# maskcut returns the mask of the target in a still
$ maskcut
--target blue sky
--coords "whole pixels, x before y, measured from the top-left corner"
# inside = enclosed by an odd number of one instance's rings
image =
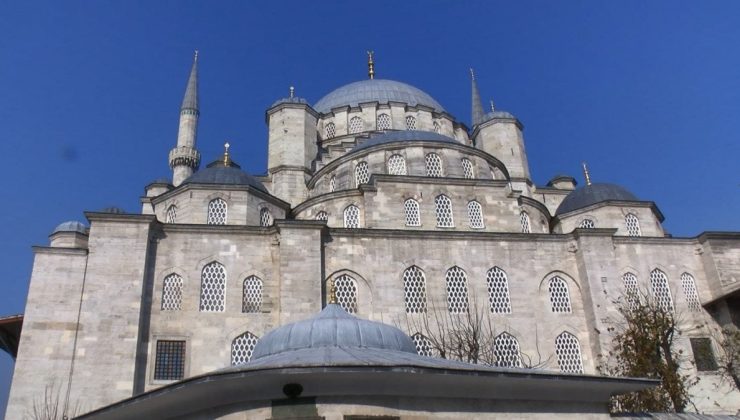
[[[523,122],[530,167],[536,183],[542,185],[556,174],[567,173],[581,180],[580,161],[588,161],[593,181],[621,183],[642,199],[655,201],[666,217],[665,228],[676,236],[694,236],[706,230],[740,231],[740,172],[738,168],[740,121],[740,2],[716,2],[390,1],[367,2],[248,2],[136,1],[3,2],[0,6],[0,152],[6,168],[0,217],[6,238],[2,243],[0,314],[23,313],[33,256],[30,246],[47,244],[47,235],[63,220],[85,220],[82,212],[114,205],[137,212],[144,185],[156,178],[170,175],[166,156],[176,139],[179,108],[194,49],[200,49],[201,118],[198,145],[206,163],[218,156],[225,140],[231,141],[233,158],[252,174],[264,174],[266,161],[265,108],[287,94],[290,84],[312,104],[336,87],[366,77],[365,50],[375,50],[377,77],[405,81],[429,93],[458,119],[470,123],[469,67],[475,67],[483,99],[493,98],[499,109],[511,112]],[[4,408],[13,362],[4,353],[0,357],[0,409]]]

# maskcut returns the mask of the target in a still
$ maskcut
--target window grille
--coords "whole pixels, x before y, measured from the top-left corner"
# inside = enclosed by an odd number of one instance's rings
[[[176,223],[177,213],[177,207],[174,205],[170,205],[172,206],[169,206],[166,212],[166,223]]]
[[[508,283],[508,279],[506,273],[500,267],[494,267],[488,270],[487,275],[488,294],[491,312],[499,314],[510,314],[512,311]]]
[[[395,154],[389,157],[387,164],[388,168],[388,173],[392,175],[407,175],[407,168],[405,159],[402,155]]]
[[[354,134],[362,132],[364,128],[364,124],[362,119],[359,117],[354,117],[350,119],[349,128],[349,132],[350,134]]]
[[[208,211],[207,224],[212,225],[225,225],[227,221],[227,202],[220,198],[215,199],[210,201],[208,205]]]
[[[474,173],[473,166],[472,162],[468,159],[464,157],[461,161],[461,164],[463,169],[464,177],[467,179],[473,179],[474,177]]]
[[[639,223],[639,219],[633,213],[629,213],[625,216],[625,220],[627,231],[629,236],[637,237],[641,236],[641,231]]]
[[[480,229],[484,228],[484,225],[482,211],[482,207],[480,203],[476,201],[472,201],[468,203],[468,208],[469,226],[472,228]]]
[[[465,272],[460,267],[453,267],[447,271],[446,278],[448,309],[450,313],[466,313],[468,310],[468,302],[467,279]]]
[[[434,121],[433,124],[433,129],[435,133],[440,133],[441,131],[441,126],[438,121]]]
[[[185,367],[186,345],[186,341],[168,340],[158,340],[156,343],[156,349],[154,375],[154,380],[179,380],[184,378]]]
[[[569,313],[572,311],[569,293],[566,282],[561,278],[557,276],[550,279],[548,288],[550,299],[552,312],[557,313]]]
[[[557,336],[555,342],[558,364],[562,372],[575,373],[583,373],[583,366],[579,342],[575,336],[567,332],[564,332]]]
[[[334,279],[334,283],[335,295],[337,303],[345,309],[348,313],[353,314],[357,313],[357,285],[355,280],[348,275],[342,275]]]
[[[665,273],[658,269],[654,269],[650,274],[651,287],[654,299],[660,308],[666,311],[673,311],[673,303],[667,277]]]
[[[494,355],[496,359],[495,365],[499,367],[516,368],[521,368],[522,364],[520,348],[518,341],[515,337],[505,332],[504,332],[495,337],[494,342]]]
[[[392,128],[391,125],[391,118],[388,114],[382,113],[384,114],[379,114],[377,118],[377,130],[388,130]]]
[[[531,233],[530,220],[527,212],[523,211],[521,212],[520,213],[520,218],[521,232],[524,233]]]
[[[260,211],[260,226],[265,227],[271,226],[273,223],[273,218],[269,209],[267,208],[262,208]]]
[[[162,299],[161,310],[166,311],[172,311],[181,310],[183,280],[181,276],[173,273],[165,277],[163,283]]]
[[[336,133],[336,129],[335,124],[330,122],[325,127],[325,138],[328,139],[335,137]]]
[[[437,223],[437,227],[454,227],[454,223],[451,204],[450,199],[444,195],[440,195],[435,198],[435,206]]]
[[[426,312],[426,283],[425,276],[422,270],[416,266],[412,266],[405,270],[403,274],[406,312],[409,313],[421,313]]]
[[[432,177],[442,177],[443,175],[442,166],[442,162],[440,156],[435,153],[430,153],[426,155],[425,159],[427,174],[427,176]]]
[[[431,342],[427,337],[420,333],[416,333],[411,336],[411,338],[414,343],[416,347],[417,352],[420,356],[433,357],[435,356],[434,348]]]
[[[359,212],[359,208],[354,205],[350,205],[344,209],[344,228],[360,228]]]
[[[406,130],[416,130],[416,118],[412,116],[406,116],[405,120],[406,124]]]
[[[699,311],[701,307],[695,282],[693,276],[688,273],[683,273],[681,276],[682,287],[687,301],[688,306],[691,311]]]
[[[232,342],[231,351],[231,365],[237,365],[249,362],[252,356],[255,347],[259,340],[257,336],[248,331],[236,337]]]
[[[224,266],[216,261],[205,266],[202,271],[201,283],[200,306],[200,311],[205,312],[223,312],[225,308],[226,271]]]
[[[420,219],[420,215],[419,204],[416,200],[412,199],[408,199],[404,201],[404,206],[406,226],[421,226]]]
[[[578,228],[591,229],[595,228],[595,223],[590,219],[583,219],[580,223]]]
[[[335,176],[330,177],[329,190],[330,192],[334,192],[335,190],[336,184],[336,180]]]
[[[258,313],[261,311],[261,307],[263,300],[263,283],[261,279],[255,276],[249,276],[244,280],[243,287],[243,292],[242,313]]]
[[[323,221],[328,221],[328,213],[324,211],[319,211],[316,216],[316,220]]]
[[[630,309],[634,309],[638,306],[640,297],[639,296],[639,291],[638,287],[637,278],[634,274],[628,272],[623,275],[623,280],[626,299]]]
[[[358,187],[362,184],[368,183],[370,175],[369,174],[368,166],[367,162],[362,161],[357,164],[355,168],[355,179],[356,187]]]
[[[698,371],[715,371],[719,368],[712,348],[711,340],[708,338],[690,338],[690,342],[695,363]]]

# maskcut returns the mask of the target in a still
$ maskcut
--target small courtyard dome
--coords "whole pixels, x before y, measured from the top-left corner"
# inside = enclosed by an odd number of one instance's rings
[[[86,226],[82,223],[77,221],[68,221],[60,224],[53,230],[52,234],[63,232],[74,232],[78,233],[87,234],[88,231]]]
[[[604,183],[596,183],[584,186],[576,189],[567,195],[554,214],[559,215],[587,207],[591,205],[606,201],[640,201],[636,196],[626,189],[616,184]]]
[[[248,185],[266,193],[267,191],[263,184],[254,177],[241,170],[239,165],[229,160],[225,165],[224,160],[217,160],[208,165],[206,169],[196,172],[185,180],[182,184],[204,184],[237,185]]]
[[[314,109],[321,113],[328,113],[334,108],[345,106],[356,107],[359,103],[372,102],[384,104],[391,102],[400,102],[413,106],[422,105],[432,108],[438,112],[445,112],[443,107],[427,93],[415,87],[398,81],[379,79],[371,79],[351,83],[338,88],[326,95],[315,104]]]

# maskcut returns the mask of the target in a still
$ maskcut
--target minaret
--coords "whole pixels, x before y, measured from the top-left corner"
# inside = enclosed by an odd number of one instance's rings
[[[471,67],[470,71],[471,77],[472,99],[472,121],[471,119],[472,126],[476,126],[482,122],[484,117],[484,113],[477,84],[474,71]]]
[[[198,96],[198,53],[196,49],[194,54],[194,58],[185,93],[180,112],[180,117],[177,146],[170,151],[169,156],[169,164],[173,171],[173,177],[172,182],[174,186],[178,186],[198,169],[200,161],[200,154],[195,148],[199,115]]]

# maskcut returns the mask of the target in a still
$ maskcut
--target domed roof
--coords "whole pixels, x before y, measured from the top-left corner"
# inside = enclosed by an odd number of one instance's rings
[[[370,102],[388,103],[389,101],[405,103],[412,106],[421,105],[430,107],[439,112],[445,112],[444,108],[428,94],[421,90],[412,86],[398,81],[379,79],[369,79],[348,84],[338,88],[326,95],[315,104],[314,109],[322,113],[328,113],[334,108],[344,106],[356,107],[359,103]]]
[[[118,207],[114,206],[109,206],[99,211],[102,213],[121,214],[126,214],[126,212],[122,209]]]
[[[414,130],[404,130],[400,131],[388,131],[377,134],[371,134],[369,139],[358,145],[353,148],[351,152],[364,149],[381,144],[392,143],[406,141],[428,141],[449,143],[460,144],[454,139],[434,132]]]
[[[496,118],[517,119],[514,115],[509,112],[505,111],[491,111],[484,115],[483,120],[483,122],[488,121],[492,119]]]
[[[87,227],[83,223],[76,221],[68,221],[60,224],[53,230],[52,234],[63,232],[74,232],[78,233],[87,234]]]
[[[252,176],[241,170],[239,165],[230,161],[225,165],[223,160],[218,160],[211,163],[204,169],[195,173],[186,179],[183,184],[193,183],[204,184],[248,185],[264,192],[268,192],[262,183]]]
[[[576,189],[567,195],[556,211],[556,215],[564,214],[576,210],[601,202],[610,200],[629,201],[640,201],[637,197],[629,191],[619,185],[606,183],[596,183],[584,186]]]
[[[382,323],[362,319],[349,314],[340,306],[336,304],[328,304],[320,313],[311,318],[282,326],[269,332],[259,340],[255,347],[251,360],[255,360],[280,353],[291,351],[307,349],[334,348],[359,348],[387,350],[416,354],[416,348],[409,336],[399,329]]]
[[[273,103],[270,108],[274,107],[280,104],[286,103],[305,104],[307,105],[308,103],[306,99],[298,97],[285,97],[287,98],[282,98]]]

